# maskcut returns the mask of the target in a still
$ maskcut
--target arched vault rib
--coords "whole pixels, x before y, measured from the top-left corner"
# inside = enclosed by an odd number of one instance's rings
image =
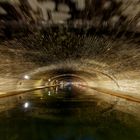
[[[69,75],[74,76],[78,75],[77,76],[84,78],[83,79],[90,77],[90,79],[95,77],[93,77],[93,73],[95,76],[95,74],[99,75],[99,74],[103,75],[108,78],[112,81],[114,82],[117,87],[117,88],[121,88],[120,87],[117,81],[117,80],[114,76],[109,74],[105,72],[103,72],[99,70],[97,70],[91,67],[91,66],[85,69],[85,67],[81,66],[80,66],[73,68],[67,67],[69,68],[65,67],[67,68],[63,67],[56,66],[52,68],[45,67],[39,68],[36,70],[29,72],[28,75],[33,78],[36,77],[38,77],[40,75],[45,76],[43,75],[48,75],[49,78],[54,77],[58,78],[56,76],[60,75],[67,76],[68,74],[67,72],[66,74],[64,70],[67,69],[72,70],[71,74],[70,72]],[[61,71],[61,70],[63,71],[61,75],[61,72],[59,75],[57,72],[57,71]],[[82,77],[81,75],[82,75],[84,76]],[[83,73],[84,73],[86,74],[82,74]]]
[[[66,78],[64,77],[69,77],[74,78],[72,77],[82,80],[80,81],[85,81],[83,82],[87,83],[84,77],[76,75],[77,74],[60,74],[62,75],[58,75],[50,78],[50,81],[52,81],[56,79],[58,79],[63,77]]]

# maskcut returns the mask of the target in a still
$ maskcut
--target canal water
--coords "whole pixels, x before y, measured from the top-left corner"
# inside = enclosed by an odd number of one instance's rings
[[[0,99],[0,140],[140,140],[140,123],[138,119],[132,115],[120,111],[114,110],[113,105],[101,100],[97,99],[93,96],[86,94],[84,90],[80,90],[69,86],[62,89],[48,89],[32,92],[22,94],[15,96]]]

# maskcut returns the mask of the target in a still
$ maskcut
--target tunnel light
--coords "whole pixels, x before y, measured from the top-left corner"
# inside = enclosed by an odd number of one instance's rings
[[[30,78],[30,76],[26,75],[24,75],[24,79],[29,80]]]
[[[23,108],[28,108],[29,106],[29,102],[25,102],[23,106],[25,107]]]
[[[51,94],[51,92],[49,90],[48,93],[49,97]]]
[[[51,80],[52,79],[48,79],[49,83]]]

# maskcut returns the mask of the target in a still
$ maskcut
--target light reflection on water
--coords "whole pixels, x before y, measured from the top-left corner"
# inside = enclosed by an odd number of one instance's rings
[[[140,122],[138,121],[132,116],[128,114],[114,110],[111,105],[105,102],[94,99],[94,97],[90,96],[84,96],[82,91],[78,91],[72,87],[68,86],[63,89],[53,89],[43,90],[40,96],[37,96],[33,93],[29,93],[22,95],[13,97],[9,97],[9,99],[5,99],[5,103],[8,103],[7,108],[0,113],[0,140],[28,140],[26,139],[35,140],[44,140],[48,139],[55,140],[119,140],[140,140]],[[9,106],[13,106],[10,108]]]

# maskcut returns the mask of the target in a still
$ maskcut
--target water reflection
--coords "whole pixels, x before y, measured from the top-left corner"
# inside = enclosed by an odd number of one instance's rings
[[[82,94],[84,91],[78,89],[71,84],[67,84],[63,89],[60,87],[56,87],[44,90],[42,90],[40,97],[33,93],[29,93],[25,94],[19,96],[9,97],[9,99],[3,99],[3,104],[6,103],[12,108],[5,108],[0,114],[0,140],[25,140],[29,139],[34,140],[44,140],[48,139],[55,140],[119,140],[140,140],[140,122],[134,117],[128,114],[112,109],[112,105],[103,101],[95,99],[94,97]],[[2,100],[0,103],[2,104]]]
[[[29,102],[25,102],[23,106],[25,107],[23,108],[29,108],[30,104]]]

